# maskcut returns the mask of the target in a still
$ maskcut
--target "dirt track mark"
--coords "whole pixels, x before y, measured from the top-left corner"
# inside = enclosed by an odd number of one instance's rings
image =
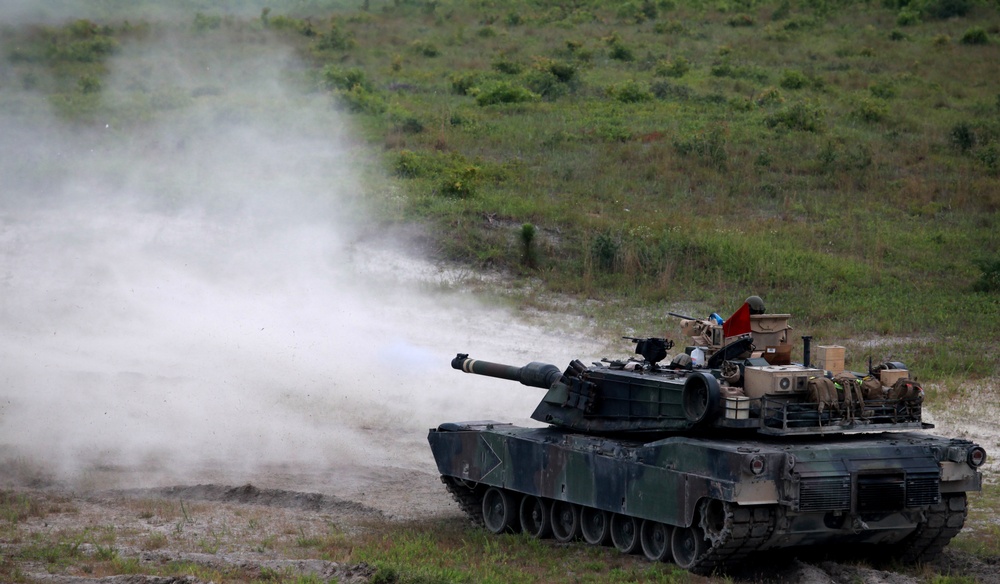
[[[115,496],[144,497],[157,497],[167,499],[194,500],[267,506],[305,511],[381,519],[387,518],[382,511],[360,503],[318,493],[308,493],[277,489],[260,489],[249,483],[238,487],[213,484],[201,484],[193,486],[176,486],[142,489],[115,490],[106,493]]]

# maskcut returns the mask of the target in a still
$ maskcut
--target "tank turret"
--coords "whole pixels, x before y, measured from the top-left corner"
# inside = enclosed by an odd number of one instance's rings
[[[547,390],[531,416],[535,420],[571,430],[604,434],[674,432],[715,429],[750,430],[770,435],[842,433],[924,428],[921,418],[922,392],[918,384],[907,378],[904,364],[896,362],[882,364],[870,374],[851,373],[843,369],[843,358],[823,360],[832,370],[788,361],[792,347],[787,342],[787,315],[752,315],[770,317],[759,336],[740,334],[724,343],[690,347],[662,366],[673,343],[667,339],[624,337],[634,342],[641,359],[605,360],[587,366],[574,359],[562,373],[555,365],[536,362],[520,367],[469,358],[468,354],[457,354],[451,367],[465,372],[504,379]],[[698,351],[701,361],[681,358]],[[696,339],[711,338],[699,327]],[[691,332],[691,320],[685,318],[681,326]],[[705,320],[705,326],[719,326]],[[759,351],[756,342],[765,343]]]

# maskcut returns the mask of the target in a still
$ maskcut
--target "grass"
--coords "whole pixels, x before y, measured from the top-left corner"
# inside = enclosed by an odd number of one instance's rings
[[[624,555],[611,548],[538,540],[522,535],[495,536],[456,519],[433,519],[401,522],[377,521],[347,532],[331,524],[325,533],[314,533],[302,525],[258,523],[252,530],[254,537],[224,529],[213,533],[214,544],[234,554],[262,539],[270,542],[265,548],[253,550],[267,558],[320,559],[349,565],[367,563],[375,569],[371,582],[406,584],[441,582],[606,582],[691,583],[708,581],[665,563],[650,563],[640,556]],[[156,543],[141,548],[202,551],[203,541],[190,542],[190,546],[169,545],[154,523],[149,530],[133,533],[110,527],[86,528],[79,531],[34,531],[28,524],[66,511],[66,506],[52,505],[51,497],[34,492],[18,493],[3,490],[3,509],[29,507],[40,510],[37,515],[25,516],[8,525],[1,538],[7,551],[0,563],[0,580],[24,583],[27,572],[39,570],[96,577],[117,574],[143,574],[175,577],[192,576],[221,583],[250,582],[298,583],[315,581],[313,576],[284,569],[199,564],[187,561],[147,562],[121,552],[135,541]],[[970,512],[965,528],[950,546],[987,561],[1000,555],[1000,533],[994,519],[1000,507],[1000,487],[990,482],[981,493],[970,494]],[[925,567],[899,569],[922,582],[939,584],[970,581]],[[211,510],[192,511],[192,521],[201,521]]]

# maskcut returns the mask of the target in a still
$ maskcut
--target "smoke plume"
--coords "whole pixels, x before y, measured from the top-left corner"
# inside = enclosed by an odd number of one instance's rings
[[[47,103],[40,95],[4,93],[0,117],[0,179],[0,459],[32,460],[69,480],[106,465],[146,468],[179,479],[186,470],[206,467],[245,470],[276,463],[332,467],[342,464],[392,465],[433,469],[425,439],[427,428],[449,420],[526,418],[539,396],[537,390],[451,371],[449,361],[458,350],[493,360],[565,362],[587,345],[521,323],[504,311],[479,307],[433,264],[398,250],[365,213],[369,201],[384,195],[367,188],[358,171],[375,167],[328,96],[295,90],[289,80],[303,65],[274,39],[260,38],[251,47],[221,31],[180,42],[167,33],[124,44],[112,61],[102,89],[108,119],[70,123],[42,108],[25,109],[23,103]]]

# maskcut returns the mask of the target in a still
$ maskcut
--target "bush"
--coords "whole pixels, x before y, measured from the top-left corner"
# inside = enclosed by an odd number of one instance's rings
[[[898,12],[896,20],[896,24],[902,27],[914,25],[920,23],[920,12],[910,7],[904,7]]]
[[[692,97],[692,91],[688,86],[676,84],[661,80],[653,83],[650,88],[651,92],[656,98],[666,100],[686,101]]]
[[[851,113],[852,116],[864,122],[875,123],[883,121],[888,117],[889,109],[888,104],[881,99],[865,97],[856,104]]]
[[[976,136],[972,127],[964,122],[954,125],[949,134],[950,141],[953,147],[964,153],[972,149],[976,143]]]
[[[480,173],[479,167],[474,165],[466,165],[449,169],[440,187],[440,192],[445,195],[460,198],[466,198],[472,196],[476,193],[476,186]]]
[[[634,61],[635,58],[632,49],[623,44],[620,40],[615,40],[609,47],[609,57],[614,60],[629,62]]]
[[[476,101],[478,105],[482,106],[505,103],[517,103],[537,100],[541,97],[526,88],[507,81],[501,81],[488,84],[482,88],[476,95]]]
[[[986,259],[977,260],[976,264],[983,272],[978,280],[972,286],[973,290],[978,292],[995,293],[1000,292],[1000,258],[995,258],[990,260]]]
[[[493,69],[501,73],[511,75],[519,75],[523,70],[523,64],[511,60],[504,56],[501,56],[493,61],[492,66]]]
[[[722,170],[727,165],[728,155],[725,148],[726,142],[725,129],[716,126],[709,129],[681,138],[675,139],[673,145],[676,152],[683,156],[695,156]]]
[[[337,51],[348,50],[356,44],[350,34],[340,29],[335,21],[328,31],[319,36],[314,47],[319,50],[333,50]]]
[[[869,86],[869,91],[873,97],[884,99],[891,99],[897,97],[898,93],[898,89],[892,83],[883,81],[875,83]]]
[[[994,140],[977,152],[977,158],[985,165],[987,172],[994,176],[1000,175],[1000,145]]]
[[[958,17],[965,16],[970,12],[973,6],[973,0],[928,0],[921,11],[934,18],[943,20],[958,16]]]
[[[654,96],[645,85],[631,79],[622,83],[609,86],[606,90],[607,94],[613,98],[624,103],[637,103],[651,100]]]
[[[349,90],[356,86],[370,90],[371,86],[367,79],[363,70],[357,67],[349,68],[344,68],[333,65],[327,65],[322,71],[321,75],[324,86],[328,89],[334,89]]]
[[[480,76],[478,73],[473,72],[469,73],[456,74],[451,77],[451,86],[452,92],[458,95],[470,95],[479,82]]]
[[[674,78],[678,78],[682,77],[690,71],[691,65],[689,61],[682,56],[671,60],[662,62],[657,66],[656,75]]]
[[[989,43],[987,32],[983,27],[973,27],[966,30],[960,40],[960,43],[966,45],[985,45]]]
[[[804,88],[811,82],[808,76],[801,72],[796,70],[785,70],[779,83],[782,88],[795,90]]]
[[[600,269],[607,272],[615,272],[619,262],[619,256],[621,245],[618,240],[607,233],[601,233],[595,238],[591,244],[591,256],[596,266]]]
[[[551,73],[546,71],[532,70],[526,75],[524,80],[529,90],[537,94],[546,100],[553,100],[568,94],[568,89],[567,84],[561,82],[556,76]]]
[[[335,95],[339,102],[345,105],[348,110],[357,113],[381,114],[387,111],[388,105],[384,97],[379,93],[372,91],[360,85],[354,85],[350,89],[344,90],[336,90]]]
[[[440,55],[440,51],[436,45],[428,41],[420,39],[412,42],[411,47],[416,53],[426,57],[436,57]]]
[[[800,102],[785,107],[766,118],[765,123],[768,127],[775,128],[783,127],[787,129],[814,132],[819,133],[823,131],[826,113],[824,109],[814,103]]]

